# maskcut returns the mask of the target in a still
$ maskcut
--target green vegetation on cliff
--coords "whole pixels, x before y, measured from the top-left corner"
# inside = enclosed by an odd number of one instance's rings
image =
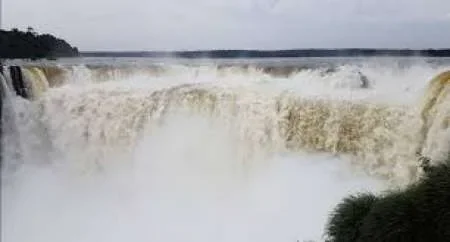
[[[351,196],[343,200],[335,209],[330,218],[327,229],[328,242],[424,242],[428,241],[441,242],[450,242],[450,157],[447,162],[434,166],[425,165],[425,175],[421,181],[408,187],[404,190],[393,191],[379,196],[371,194],[360,194]]]
[[[26,32],[17,29],[13,29],[10,31],[0,30],[0,59],[30,59],[49,58],[70,57],[79,56],[78,48],[72,46],[65,41],[49,34],[39,34],[29,27]]]

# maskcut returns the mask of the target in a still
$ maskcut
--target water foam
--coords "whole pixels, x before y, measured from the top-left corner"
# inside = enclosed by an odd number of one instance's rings
[[[266,160],[252,163],[252,167],[242,166],[234,137],[218,123],[211,123],[210,118],[174,116],[165,125],[140,139],[132,160],[120,161],[108,160],[109,166],[101,172],[85,174],[75,173],[70,165],[58,165],[24,169],[9,186],[4,186],[2,190],[2,241],[128,241],[292,241],[308,239],[321,240],[322,230],[328,213],[336,202],[349,192],[380,189],[381,183],[348,172],[345,163],[327,155],[298,155],[280,154]]]
[[[22,165],[2,178],[2,240],[7,241],[81,241],[275,241],[320,240],[327,214],[343,196],[356,191],[386,189],[388,180],[369,178],[367,174],[381,175],[390,179],[397,185],[413,181],[417,177],[415,153],[422,140],[420,132],[423,122],[417,103],[426,91],[427,81],[442,68],[414,67],[403,70],[347,66],[330,73],[322,70],[303,70],[284,76],[273,75],[257,68],[233,68],[166,66],[159,68],[96,68],[84,66],[45,68],[27,73],[29,79],[45,76],[49,89],[43,81],[31,86],[34,100],[12,99],[16,121],[11,120],[18,129]],[[432,138],[441,133],[440,124],[447,114],[445,101],[433,109]],[[445,152],[444,142],[445,134],[439,139],[429,138],[427,154]],[[369,78],[370,87],[360,87],[360,77],[355,70],[360,71]],[[10,164],[17,163],[17,159],[11,156],[4,161]],[[8,150],[17,150],[13,143],[3,145]]]
[[[164,120],[166,115],[181,109],[225,121],[228,128],[238,133],[242,142],[242,159],[262,153],[309,150],[354,155],[357,161],[372,173],[405,182],[409,181],[416,175],[414,157],[414,150],[419,142],[419,135],[405,130],[405,123],[421,121],[402,106],[391,107],[367,102],[354,102],[346,100],[315,99],[298,97],[292,94],[259,92],[247,87],[226,87],[209,84],[187,84],[158,90],[141,87],[137,90],[120,87],[119,83],[101,83],[90,87],[82,86],[75,88],[71,86],[53,90],[39,100],[42,117],[56,149],[64,153],[73,151],[75,160],[80,158],[78,154],[86,155],[84,159],[89,165],[106,155],[115,155],[115,151],[119,150],[132,152],[136,140],[145,129],[152,129]],[[73,130],[69,135],[64,135],[67,128]],[[66,146],[72,147],[67,151]]]

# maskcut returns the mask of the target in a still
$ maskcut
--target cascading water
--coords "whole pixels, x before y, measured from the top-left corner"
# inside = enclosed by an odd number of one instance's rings
[[[6,77],[0,74],[1,88],[1,142],[2,177],[3,181],[3,177],[7,176],[13,165],[21,161],[21,148],[20,146],[18,129],[16,119],[16,115],[14,101],[15,95],[11,90],[12,84],[8,85],[11,81],[8,81]],[[10,147],[14,147],[14,149],[10,149]]]
[[[49,144],[45,132],[42,128],[36,114],[35,104],[16,95],[24,92],[23,90],[17,91],[17,87],[21,88],[25,85],[18,84],[14,85],[14,81],[23,81],[22,78],[14,80],[13,75],[1,76],[2,86],[2,134],[1,138],[2,144],[2,180],[18,170],[25,163],[29,164],[41,162],[46,159],[46,152],[49,151],[42,148]],[[17,72],[17,68],[13,71]],[[32,96],[27,94],[26,96]]]
[[[281,75],[274,69],[205,66],[198,67],[177,65],[149,67],[91,66],[51,67],[21,67],[29,100],[14,96],[2,99],[4,108],[3,117],[3,163],[17,165],[12,169],[3,169],[2,178],[6,180],[2,186],[2,241],[9,241],[285,241],[320,240],[328,213],[339,200],[350,192],[368,189],[375,191],[412,182],[420,175],[415,152],[420,149],[424,155],[439,161],[449,149],[448,145],[449,85],[444,86],[425,115],[420,103],[423,96],[432,95],[426,88],[430,78],[448,67],[416,66],[403,70],[381,67],[359,66],[342,66],[333,71],[318,69],[299,69]],[[8,150],[20,154],[20,158],[5,154]],[[4,87],[11,89],[3,77]],[[6,127],[14,123],[14,129]]]

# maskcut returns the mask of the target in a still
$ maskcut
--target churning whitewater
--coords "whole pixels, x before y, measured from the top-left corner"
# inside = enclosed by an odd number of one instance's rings
[[[161,64],[126,66],[106,62],[99,65],[28,65],[2,68],[2,188],[1,239],[8,242],[23,241],[126,241],[203,242],[210,241],[257,242],[323,240],[323,230],[331,210],[345,196],[353,192],[380,191],[414,182],[421,175],[417,157],[418,153],[438,162],[446,158],[450,150],[450,84],[430,80],[450,68],[449,64],[434,65],[419,62],[405,66],[365,62],[358,65],[344,64],[331,68],[303,68],[201,65]]]

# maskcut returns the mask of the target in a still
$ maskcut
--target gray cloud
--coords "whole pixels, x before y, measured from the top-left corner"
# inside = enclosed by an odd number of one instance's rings
[[[39,31],[54,33],[66,39],[84,50],[145,50],[235,48],[256,49],[359,47],[417,48],[437,48],[450,47],[450,1],[446,0],[267,0],[131,0],[124,1],[104,0],[82,0],[72,1],[50,0],[3,0],[3,22],[6,28],[33,26]]]

